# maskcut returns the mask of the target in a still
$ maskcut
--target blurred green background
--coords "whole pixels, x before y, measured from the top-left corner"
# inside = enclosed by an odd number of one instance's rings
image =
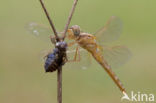
[[[46,43],[29,34],[24,27],[26,23],[33,21],[43,24],[49,25],[44,13],[38,0],[3,0],[0,4],[0,103],[56,103],[57,93],[57,77],[56,72],[51,74],[49,73],[45,74],[43,66],[43,62],[40,61],[40,51],[51,47],[51,42]],[[83,30],[87,32],[93,32],[104,25],[109,18],[114,15],[120,17],[124,23],[124,29],[120,39],[120,44],[123,44],[130,48],[133,53],[132,59],[125,65],[118,69],[114,69],[114,70],[125,86],[129,95],[132,90],[137,93],[139,91],[142,93],[151,93],[156,94],[156,55],[156,11],[156,0],[79,0],[71,25],[74,24],[80,25]],[[121,103],[120,98],[122,94],[103,69],[97,64],[96,64],[86,70],[76,69],[63,69],[63,103]],[[44,0],[46,6],[58,30],[62,30],[66,22],[73,0]]]

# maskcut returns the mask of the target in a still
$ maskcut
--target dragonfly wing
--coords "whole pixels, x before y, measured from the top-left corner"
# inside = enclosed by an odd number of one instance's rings
[[[52,33],[51,29],[44,25],[33,22],[26,24],[25,28],[26,28],[29,33],[34,35],[39,38],[45,41],[49,41],[50,39],[49,38]]]
[[[42,50],[39,55],[40,58],[42,62],[45,62],[46,59],[49,54],[53,52],[53,49],[49,49],[45,50]]]
[[[64,68],[73,69],[85,69],[89,68],[91,64],[91,60],[92,58],[90,54],[85,50],[81,48],[79,49],[80,57],[80,61],[78,61],[78,57],[77,56],[77,61],[73,61],[67,62],[64,66]],[[48,54],[52,53],[54,51],[51,49],[47,49],[49,50],[45,50],[41,51],[40,56],[39,56],[41,61],[44,63]],[[76,50],[76,46],[74,46],[68,50],[67,51],[67,56],[68,60],[73,60],[75,55]]]
[[[109,47],[104,47],[103,50],[103,54],[104,58],[112,68],[118,68],[124,64],[131,58],[132,54],[130,50],[126,47],[122,46],[113,46],[115,47],[107,48]]]
[[[100,29],[95,33],[94,33],[97,38],[97,40],[98,40],[100,44],[102,44],[106,42],[109,42],[117,40],[119,38],[122,31],[122,26],[123,28],[122,21],[121,22],[120,18],[113,16],[108,20],[108,21],[104,27]]]
[[[90,67],[88,66],[90,66],[92,61],[91,60],[92,57],[91,56],[87,51],[81,48],[79,49],[80,57],[80,61],[78,55],[77,56],[77,61],[71,61],[70,63],[70,60],[73,60],[75,55],[76,49],[72,49],[74,48],[71,49],[67,51],[67,55],[69,62],[66,63],[65,68],[76,69],[86,69]]]

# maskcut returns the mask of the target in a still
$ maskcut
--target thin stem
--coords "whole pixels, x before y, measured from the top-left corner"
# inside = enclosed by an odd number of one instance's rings
[[[47,17],[51,27],[53,31],[57,41],[59,41],[59,37],[58,36],[54,25],[51,18],[50,17],[46,9],[42,0],[39,0],[45,13]]]
[[[58,68],[56,69],[58,69],[57,76],[57,82],[58,92],[57,90],[58,94],[57,99],[58,99],[58,103],[62,103],[62,67]],[[60,41],[60,38],[58,36],[54,25],[46,9],[43,2],[41,1],[43,0],[39,0],[46,15],[50,24],[55,36],[57,41]],[[71,11],[67,21],[67,25],[66,23],[65,27],[62,40],[64,40],[65,36],[66,38],[66,33],[71,20],[73,14],[77,3],[78,1],[79,0],[75,0]]]
[[[60,67],[59,69],[58,67],[57,78],[57,83],[58,87],[57,85],[58,89],[57,91],[58,93],[57,97],[58,103],[62,103],[62,67]]]
[[[66,36],[66,33],[68,29],[68,27],[70,23],[74,12],[78,1],[79,0],[75,0],[71,11],[68,18],[67,22],[64,29],[63,38],[62,39],[64,40]]]

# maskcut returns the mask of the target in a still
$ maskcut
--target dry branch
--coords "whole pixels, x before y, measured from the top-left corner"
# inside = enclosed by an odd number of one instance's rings
[[[58,38],[57,32],[51,18],[50,17],[48,11],[46,9],[42,0],[39,0],[46,15],[51,27],[53,31],[57,41],[60,41],[59,36]]]
[[[66,33],[68,29],[68,27],[70,23],[74,12],[77,4],[78,0],[75,0],[73,5],[71,11],[67,20],[67,22],[64,29],[63,38],[62,39],[64,40],[66,36]]]
[[[56,69],[59,71],[57,73],[57,85],[58,89],[57,92],[58,93],[57,97],[58,103],[62,103],[62,67]],[[57,42],[61,40],[60,39],[58,35],[54,25],[51,18],[50,17],[46,9],[42,0],[39,0],[45,13],[50,24],[51,28],[53,31],[56,38]],[[63,41],[65,39],[67,30],[72,18],[72,16],[76,7],[76,5],[78,1],[79,0],[75,0],[71,11],[70,13],[66,24],[65,27],[62,39]]]

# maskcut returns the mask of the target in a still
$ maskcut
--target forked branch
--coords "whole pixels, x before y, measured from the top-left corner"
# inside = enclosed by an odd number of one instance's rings
[[[57,90],[58,94],[57,99],[58,97],[58,103],[62,103],[62,67],[56,69],[58,69],[57,79],[58,77],[57,81],[58,87],[58,92]],[[57,32],[53,23],[46,9],[42,0],[39,0],[45,13],[47,17],[51,27],[53,31],[56,38],[57,42],[60,41],[60,37],[59,39]],[[75,0],[71,11],[70,13],[66,24],[65,27],[62,39],[63,41],[65,39],[67,30],[72,18],[72,16],[73,14],[78,1],[79,0]]]
[[[51,27],[53,31],[57,41],[61,41],[60,40],[59,38],[56,30],[51,18],[50,17],[48,12],[44,5],[43,1],[41,0],[39,0],[45,13],[47,17]]]
[[[68,29],[68,27],[70,23],[74,12],[77,4],[78,0],[75,0],[70,13],[66,24],[64,30],[63,34],[63,38],[62,39],[64,40],[66,36],[66,33]]]

